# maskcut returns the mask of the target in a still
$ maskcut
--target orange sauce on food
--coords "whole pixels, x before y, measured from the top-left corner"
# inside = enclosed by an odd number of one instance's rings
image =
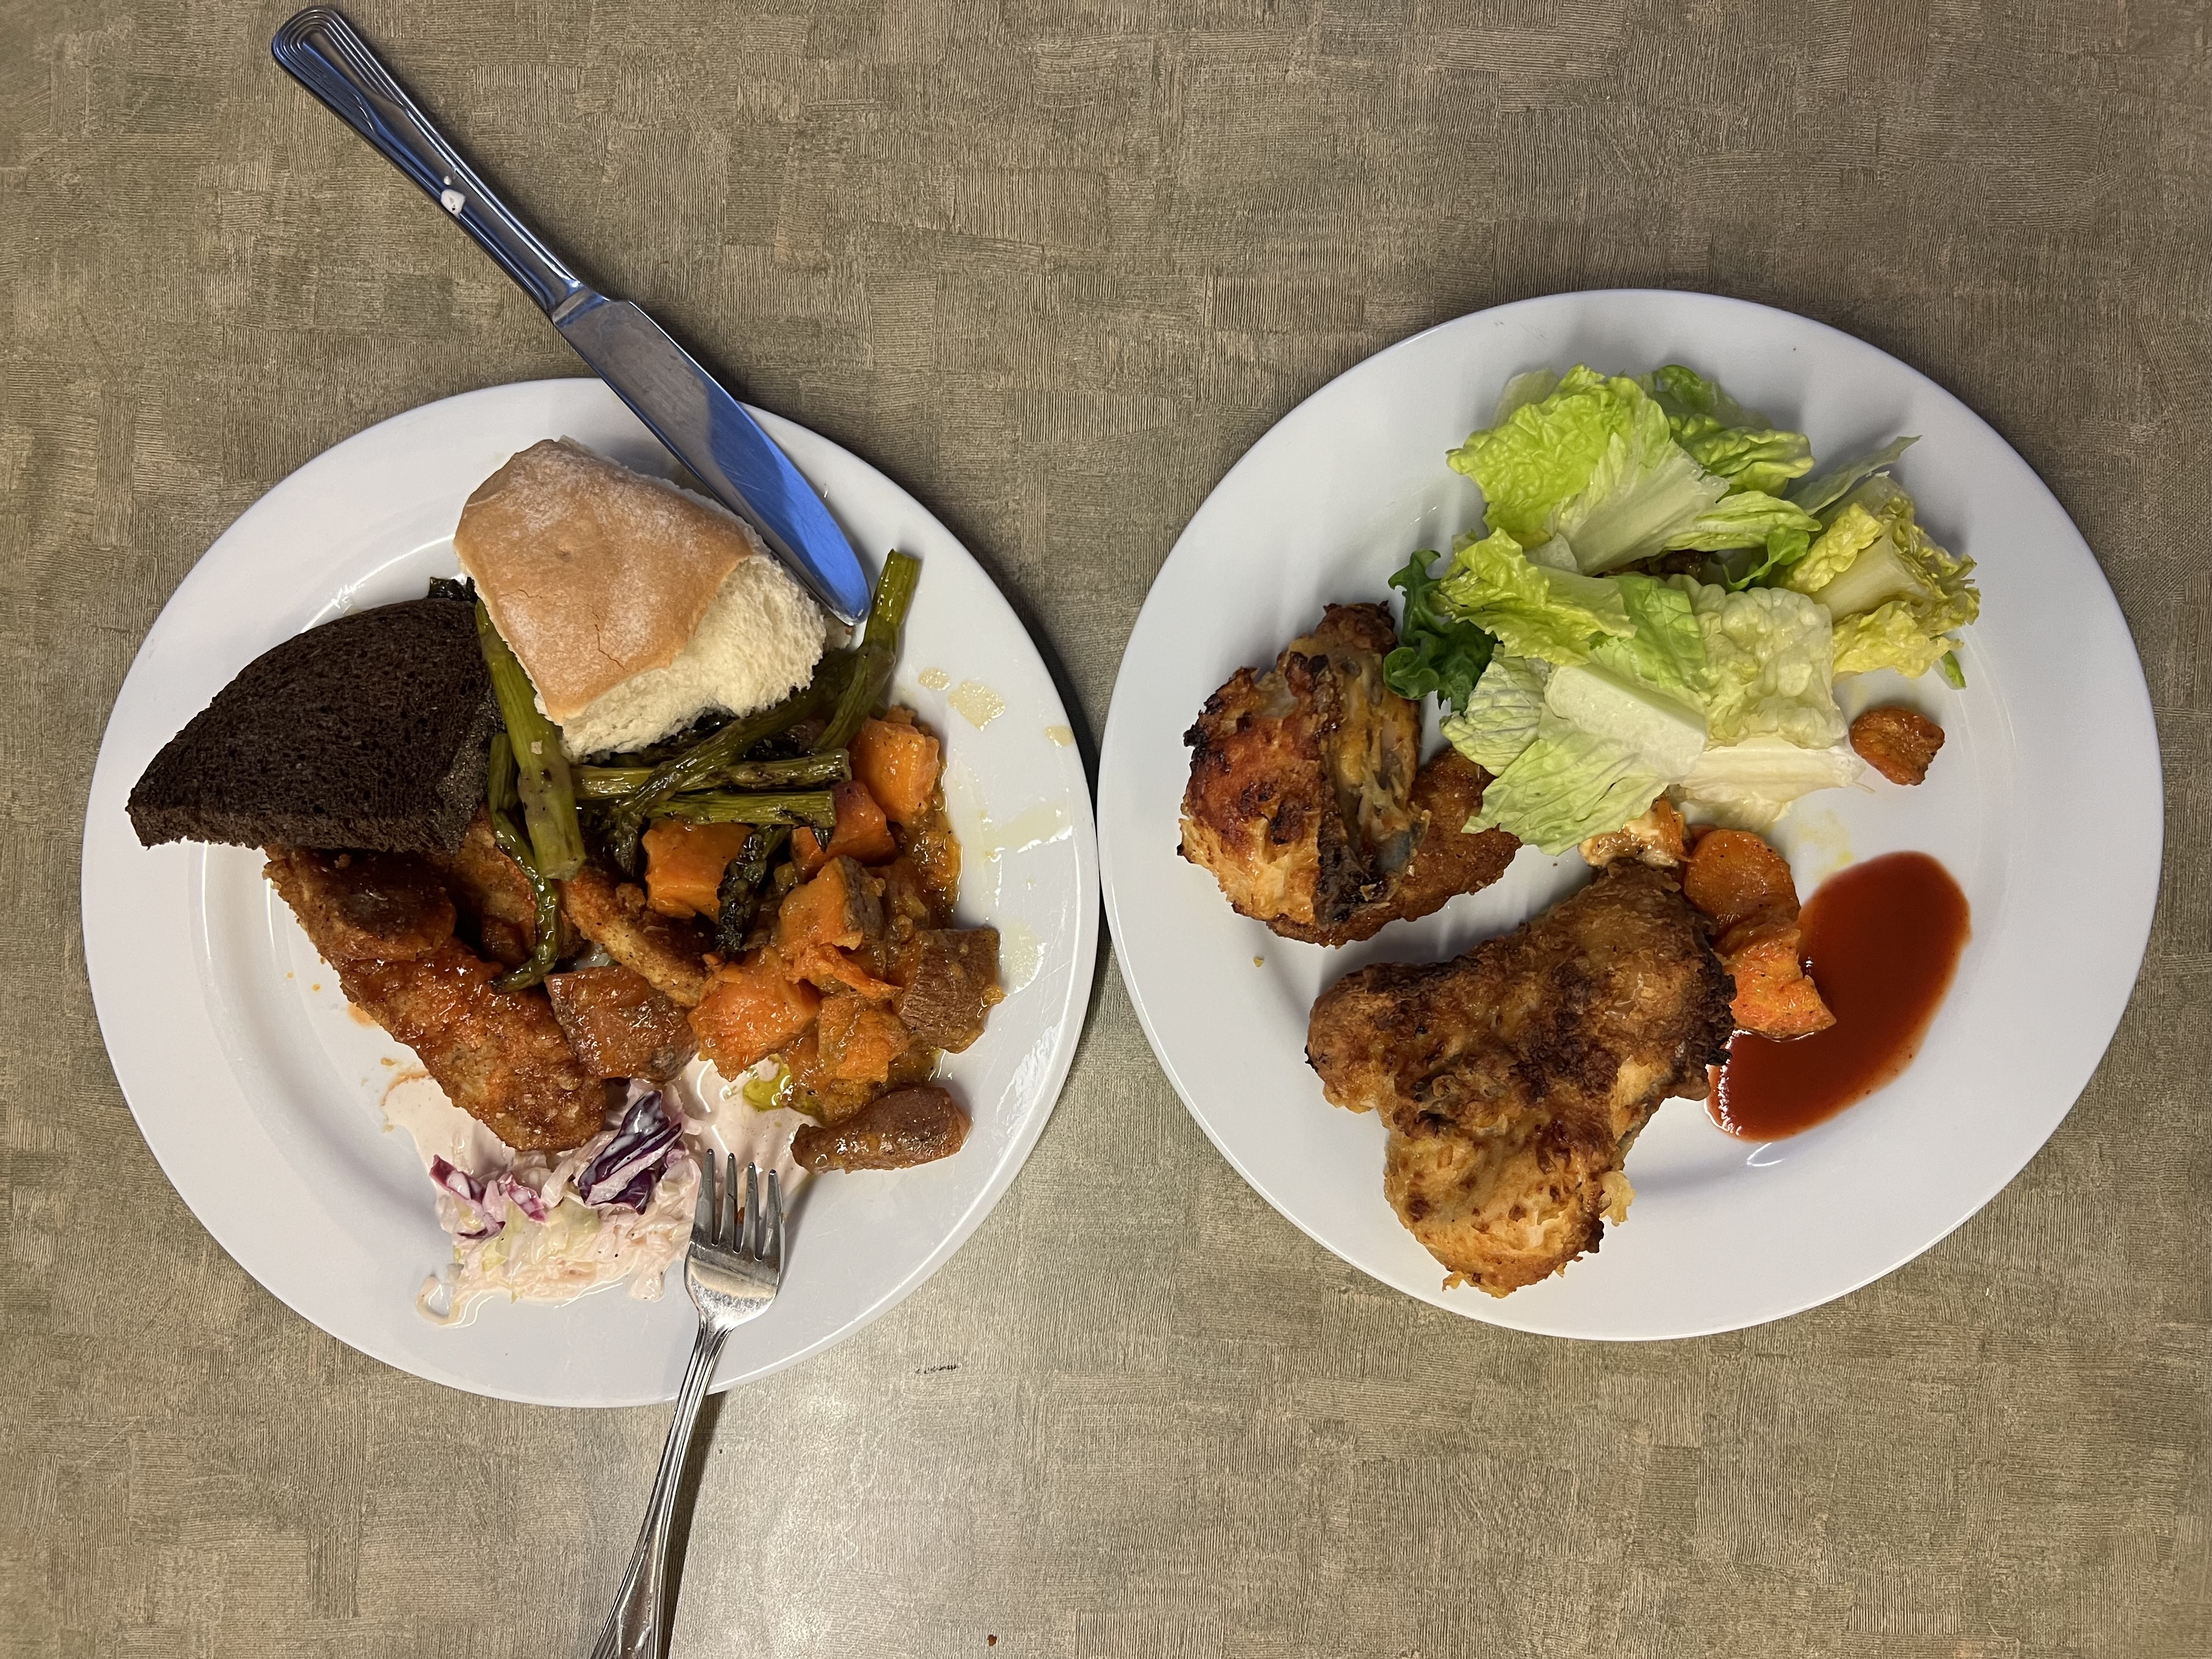
[[[1794,1134],[1820,1122],[1897,1078],[1912,1060],[1949,987],[1969,931],[1969,902],[1942,865],[1923,854],[1900,852],[1852,866],[1825,883],[1805,906],[1800,917],[1804,955],[1813,976],[1837,1024],[1810,1036],[1782,1042],[1738,1032],[1718,1075],[1709,1108],[1717,1122],[1734,1135],[1762,1141]]]

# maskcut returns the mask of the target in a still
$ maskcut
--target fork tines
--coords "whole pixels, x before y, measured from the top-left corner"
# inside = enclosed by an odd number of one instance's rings
[[[738,1163],[733,1154],[727,1157],[726,1176],[718,1183],[717,1161],[711,1154],[702,1157],[700,1189],[693,1236],[693,1244],[732,1252],[743,1260],[780,1265],[783,1227],[779,1173],[772,1168],[766,1172],[764,1204],[762,1193],[762,1172],[757,1163],[745,1165],[744,1205],[738,1205]]]

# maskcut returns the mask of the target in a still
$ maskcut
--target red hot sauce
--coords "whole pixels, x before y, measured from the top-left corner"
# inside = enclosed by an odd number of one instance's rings
[[[1804,955],[1813,978],[1836,1018],[1835,1025],[1808,1037],[1781,1042],[1740,1032],[1731,1041],[1729,1062],[1719,1070],[1709,1109],[1720,1127],[1743,1139],[1767,1141],[1807,1130],[1893,1080],[1911,1062],[1948,988],[1970,931],[1968,900],[1941,864],[1923,854],[1899,852],[1851,866],[1826,881],[1804,906],[1801,917]]]

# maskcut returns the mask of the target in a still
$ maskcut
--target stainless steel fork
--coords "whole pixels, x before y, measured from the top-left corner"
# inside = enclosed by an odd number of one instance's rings
[[[729,1158],[726,1180],[717,1191],[715,1159],[710,1155],[702,1158],[698,1205],[685,1270],[686,1285],[699,1315],[698,1334],[682,1384],[647,1516],[616,1603],[592,1653],[592,1659],[661,1659],[666,1639],[665,1594],[672,1510],[700,1407],[725,1343],[734,1328],[767,1310],[779,1289],[783,1260],[783,1229],[779,1178],[772,1169],[766,1176],[764,1205],[758,1165],[747,1164],[743,1207],[737,1206],[737,1164]]]

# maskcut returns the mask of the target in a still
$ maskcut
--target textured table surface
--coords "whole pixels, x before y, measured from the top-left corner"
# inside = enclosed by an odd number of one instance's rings
[[[1461,1321],[1384,1291],[1322,1252],[1257,1200],[1203,1140],[1162,1076],[1106,963],[1066,1094],[1026,1171],[966,1249],[905,1305],[830,1355],[725,1400],[697,1484],[677,1654],[2159,1656],[2212,1655],[2212,1343],[2202,1215],[2212,1049],[2212,14],[2203,5],[1906,3],[1141,3],[374,4],[354,16],[490,175],[608,288],[645,301],[761,400],[866,455],[932,505],[995,574],[1061,666],[1092,744],[1135,611],[1178,529],[1226,465],[1301,397],[1379,346],[1462,312],[1565,287],[1680,285],[1778,303],[1863,335],[1959,392],[2040,469],[2100,553],[2143,653],[2166,761],[2169,850],[2148,964],[2107,1061],[2051,1144],[1993,1205],[1915,1264],[1842,1302],[1763,1330],[1647,1347],[1553,1342]],[[148,1158],[103,1057],[77,937],[77,842],[94,751],[120,678],[164,599],[222,527],[284,474],[350,432],[437,396],[576,367],[517,293],[388,167],[270,65],[269,6],[10,0],[0,21],[0,1650],[34,1656],[581,1653],[629,1550],[665,1414],[526,1409],[457,1395],[357,1357],[275,1304],[204,1234]],[[2045,799],[2097,857],[2097,805],[2050,778]]]

